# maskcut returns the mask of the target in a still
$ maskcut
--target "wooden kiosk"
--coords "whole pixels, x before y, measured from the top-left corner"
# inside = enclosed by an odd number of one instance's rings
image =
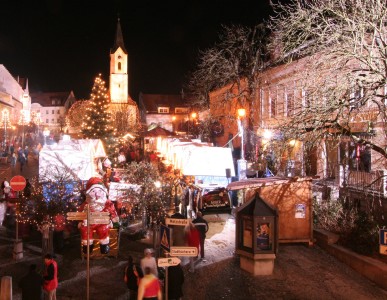
[[[255,230],[261,219],[254,220],[257,218],[270,215],[270,208],[276,211],[278,218],[273,224],[277,224],[276,230],[276,239],[278,236],[278,244],[285,243],[306,243],[309,245],[313,245],[313,226],[312,195],[311,184],[312,178],[308,177],[301,178],[295,177],[290,178],[282,177],[270,177],[268,178],[251,178],[230,183],[227,187],[229,191],[236,190],[241,190],[241,194],[243,195],[242,206],[237,209],[237,218],[246,218],[244,211],[253,201],[257,202],[257,195],[265,205],[259,205],[255,204],[254,213],[250,215],[252,219],[251,223]],[[238,248],[241,244],[241,240],[242,228],[237,229],[236,250],[238,254],[242,253],[244,247]],[[255,274],[260,273],[251,266],[250,271]],[[278,252],[278,248],[273,248],[272,256]],[[251,256],[257,255],[252,246]],[[242,226],[241,220],[237,220],[237,225]],[[253,263],[252,259],[249,263]]]
[[[278,237],[277,226],[278,228],[278,218],[276,210],[271,207],[257,194],[253,200],[245,204],[237,210],[236,225],[236,253],[240,255],[240,264],[241,268],[255,275],[269,275],[273,273],[274,265],[274,260],[276,256]]]

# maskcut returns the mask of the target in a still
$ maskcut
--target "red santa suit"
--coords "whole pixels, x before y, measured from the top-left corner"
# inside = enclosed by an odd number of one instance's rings
[[[108,200],[108,193],[106,188],[101,179],[96,177],[91,177],[86,185],[86,201],[79,207],[78,211],[85,211],[87,204],[91,212],[109,212],[111,221],[110,224],[91,224],[89,231],[89,236],[87,236],[87,220],[84,220],[80,225],[80,229],[83,248],[83,252],[87,254],[87,241],[89,238],[89,243],[91,252],[93,248],[93,231],[95,230],[99,238],[100,243],[100,247],[101,253],[106,254],[109,252],[109,230],[113,227],[112,222],[118,222],[119,218],[116,210],[112,201]]]

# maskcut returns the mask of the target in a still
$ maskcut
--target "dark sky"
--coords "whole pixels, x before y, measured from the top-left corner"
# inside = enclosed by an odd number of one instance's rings
[[[28,77],[30,91],[56,92],[73,90],[77,98],[85,98],[89,96],[94,79],[98,73],[102,73],[104,79],[108,83],[109,67],[109,54],[114,42],[118,13],[120,17],[125,44],[129,57],[129,75],[130,95],[137,101],[139,92],[150,93],[179,93],[184,79],[189,70],[195,66],[198,50],[210,47],[216,40],[222,24],[232,24],[254,25],[260,22],[270,11],[269,0],[182,0],[178,1],[108,0],[33,0],[27,1],[7,0],[1,2],[0,33],[0,64],[4,64],[13,76]]]

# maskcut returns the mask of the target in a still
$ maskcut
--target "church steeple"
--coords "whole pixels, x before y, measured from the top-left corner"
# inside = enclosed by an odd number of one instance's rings
[[[117,27],[116,34],[115,38],[114,47],[112,50],[112,53],[114,53],[120,46],[122,50],[123,50],[126,55],[127,53],[124,43],[121,27],[120,22],[120,18],[118,18],[117,23]]]
[[[129,82],[128,73],[128,55],[124,45],[123,37],[120,23],[120,19],[118,17],[116,34],[114,43],[114,47],[110,53],[110,79],[109,85],[110,97],[111,103],[127,103],[129,94],[128,85],[129,87],[128,80]]]

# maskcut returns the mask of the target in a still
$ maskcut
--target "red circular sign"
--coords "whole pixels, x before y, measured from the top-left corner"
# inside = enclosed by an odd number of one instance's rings
[[[10,183],[11,188],[15,191],[22,191],[26,186],[26,179],[22,176],[18,175],[11,178]]]

